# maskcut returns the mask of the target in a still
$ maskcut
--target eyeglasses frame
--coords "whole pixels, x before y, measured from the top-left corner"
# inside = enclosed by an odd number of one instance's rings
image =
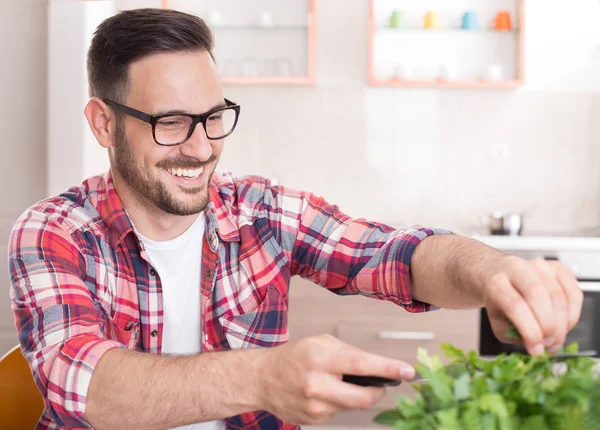
[[[151,115],[133,108],[126,106],[108,99],[102,99],[106,104],[115,108],[130,116],[145,122],[151,124],[153,137],[155,143],[161,146],[175,146],[187,142],[194,132],[198,123],[202,123],[206,136],[210,140],[220,140],[226,138],[233,132],[236,127],[241,109],[241,106],[225,98],[226,106],[216,108],[202,114],[171,114]],[[192,123],[189,129],[186,138],[180,142],[168,144],[161,143],[157,141],[155,131],[157,122],[163,118],[173,116],[183,116],[192,118]],[[209,137],[206,131],[206,121],[212,114],[225,110],[234,110],[236,114],[234,123],[230,131],[223,136],[216,138]]]

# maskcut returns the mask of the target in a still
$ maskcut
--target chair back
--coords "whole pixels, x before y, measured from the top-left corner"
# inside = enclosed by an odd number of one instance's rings
[[[42,397],[36,386],[28,363],[21,353],[19,346],[16,346],[0,358],[0,429],[29,430],[34,429],[44,409],[44,405]]]

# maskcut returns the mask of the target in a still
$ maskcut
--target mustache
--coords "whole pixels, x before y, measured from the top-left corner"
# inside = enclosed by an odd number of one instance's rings
[[[197,169],[203,167],[212,163],[217,159],[214,155],[207,160],[202,162],[192,157],[178,157],[166,159],[162,160],[156,164],[156,167],[164,169],[177,168],[193,169]]]

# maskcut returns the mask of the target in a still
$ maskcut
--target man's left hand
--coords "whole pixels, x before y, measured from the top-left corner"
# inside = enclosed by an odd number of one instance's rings
[[[505,256],[500,258],[499,263],[490,272],[486,280],[484,290],[484,301],[494,333],[499,340],[503,342],[523,345],[531,355],[538,355],[547,349],[553,352],[559,350],[565,343],[567,334],[577,323],[580,317],[583,301],[583,294],[576,279],[567,267],[563,263],[541,259],[528,261],[514,256]],[[511,322],[521,335],[521,339],[509,338],[505,336]]]

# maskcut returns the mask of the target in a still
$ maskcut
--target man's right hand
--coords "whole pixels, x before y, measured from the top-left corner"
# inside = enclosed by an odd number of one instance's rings
[[[264,409],[286,422],[297,424],[322,424],[341,411],[353,409],[368,409],[381,400],[385,393],[385,388],[362,387],[342,382],[342,374],[368,376],[375,376],[393,379],[413,379],[415,370],[407,363],[371,354],[344,343],[329,335],[321,335],[293,342],[265,351],[260,381],[259,396]]]

